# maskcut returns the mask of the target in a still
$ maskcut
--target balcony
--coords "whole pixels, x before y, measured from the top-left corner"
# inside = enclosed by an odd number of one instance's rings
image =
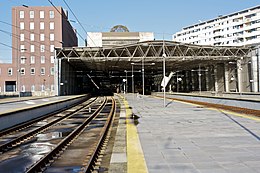
[[[248,32],[244,32],[244,37],[250,37],[260,35],[260,30],[256,30],[254,31]]]

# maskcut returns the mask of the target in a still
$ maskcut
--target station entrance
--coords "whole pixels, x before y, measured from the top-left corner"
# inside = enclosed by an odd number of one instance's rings
[[[223,47],[194,45],[162,40],[158,41],[151,41],[139,42],[135,44],[116,46],[108,48],[96,47],[83,47],[61,48],[56,49],[57,70],[56,81],[58,87],[56,92],[60,95],[87,93],[94,92],[92,93],[106,94],[114,92],[133,92],[141,94],[149,94],[152,92],[162,91],[163,70],[165,69],[166,91],[179,92],[207,91],[214,92],[234,92],[253,91],[257,84],[251,81],[253,77],[257,75],[252,68],[252,64],[257,62],[252,61],[252,47]]]

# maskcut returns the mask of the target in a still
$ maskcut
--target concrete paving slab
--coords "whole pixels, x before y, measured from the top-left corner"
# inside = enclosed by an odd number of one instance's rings
[[[255,136],[259,135],[260,127],[260,120],[248,119],[225,113],[215,110],[208,109],[197,105],[185,104],[181,102],[173,101],[166,107],[163,107],[163,100],[151,97],[141,97],[137,98],[130,94],[125,96],[135,114],[139,116],[137,127],[140,140],[149,172],[218,172],[222,173],[241,171],[257,172],[257,164],[260,159],[260,145],[259,141]]]
[[[111,163],[123,163],[127,162],[127,160],[126,153],[112,153],[111,159]]]

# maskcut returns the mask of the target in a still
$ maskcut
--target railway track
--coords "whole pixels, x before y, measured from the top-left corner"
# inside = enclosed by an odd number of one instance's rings
[[[4,131],[0,133],[0,153],[3,153],[31,139],[37,135],[38,134],[45,131],[46,130],[57,123],[69,117],[82,108],[90,106],[96,99],[97,98],[93,98],[91,99],[86,101],[80,104],[65,110],[61,110],[61,111],[50,114],[43,117],[38,118],[26,123],[22,124],[17,127],[12,128]]]
[[[45,120],[50,117],[52,118],[54,116],[59,113],[61,113],[71,108],[85,104],[91,104],[96,98],[92,98],[88,100],[85,100],[83,103],[79,104],[72,105],[69,107],[64,108],[60,110],[53,112],[44,116],[42,116],[38,118],[33,119],[24,123],[20,124],[10,128],[6,129],[0,131],[0,139],[4,136],[6,136],[10,134],[16,133],[25,129],[27,129],[34,125],[35,124]]]
[[[244,114],[260,117],[260,110],[251,109],[247,108],[232,106],[221,104],[210,103],[206,102],[191,100],[186,99],[176,98],[167,97],[167,99],[171,100],[175,101],[173,100],[180,101],[195,104],[207,107],[215,108],[225,110],[234,112]],[[163,98],[163,96],[157,96],[155,97]]]
[[[85,102],[80,105],[67,110],[54,116],[55,118],[51,120],[41,121],[29,127],[29,131],[27,134],[24,130],[18,131],[23,135],[19,135],[13,139],[1,145],[0,150],[2,152],[0,162],[0,169],[7,169],[13,160],[24,162],[28,160],[26,163],[21,164],[21,167],[13,168],[14,171],[21,172],[53,172],[52,169],[59,172],[63,172],[64,166],[61,167],[54,164],[68,160],[70,160],[70,156],[74,156],[73,150],[69,148],[77,147],[81,150],[80,154],[82,155],[77,158],[83,158],[81,162],[78,160],[72,160],[70,164],[74,161],[79,165],[77,169],[85,171],[83,172],[88,172],[94,168],[95,162],[100,151],[100,147],[104,144],[108,130],[112,121],[115,110],[115,102],[113,98],[106,98],[105,97]],[[10,133],[7,135],[3,135],[0,139],[7,138]],[[44,124],[39,127],[31,129],[30,128],[39,126],[39,124]],[[75,166],[70,168],[75,170]],[[66,152],[71,154],[62,154]]]

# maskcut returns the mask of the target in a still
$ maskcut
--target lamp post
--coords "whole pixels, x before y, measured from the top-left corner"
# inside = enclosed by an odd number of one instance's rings
[[[177,74],[181,71],[176,71],[176,91],[178,94],[179,90],[179,82],[182,81],[182,78],[180,78],[184,76],[182,75]]]
[[[134,86],[134,63],[131,63],[132,67],[132,93],[134,94],[135,91]]]
[[[154,62],[150,63],[144,63],[142,59],[142,63],[141,64],[139,63],[131,63],[132,67],[132,71],[135,72],[141,72],[139,71],[133,71],[133,65],[138,65],[136,66],[141,65],[142,67],[142,71],[141,69],[142,75],[142,86],[143,90],[142,94],[144,95],[145,84],[144,75],[145,77],[144,71],[144,67],[147,66],[153,66],[156,64]],[[133,76],[133,73],[132,74]]]
[[[145,90],[144,81],[144,56],[142,59],[142,78],[143,88],[142,92],[143,90],[142,94],[144,97],[144,88]]]
[[[21,60],[20,55],[18,52],[23,52],[27,49],[23,48],[21,50],[21,46],[20,48],[18,47],[19,43],[18,44],[19,40],[18,40],[19,38],[20,37],[16,38],[16,50],[17,50],[16,52],[17,62],[16,66],[17,70],[17,87],[16,91],[17,89],[19,100],[21,96],[20,93],[20,86],[21,86],[20,82],[20,78],[21,72],[20,74],[21,69],[20,68],[20,64]],[[18,34],[18,28],[17,30],[18,22],[18,16],[19,14],[17,12],[17,7],[14,8],[15,14],[14,13],[15,17],[15,27],[16,25],[15,30],[16,34]],[[28,8],[30,7],[24,4],[22,4],[23,7]],[[25,59],[24,57],[23,59]]]
[[[164,35],[163,36],[163,52],[162,56],[163,60],[163,91],[164,103],[164,107],[166,107],[166,95],[165,91],[166,92],[165,90],[166,88],[165,84],[166,80],[165,82],[166,77],[165,79],[166,75],[166,71],[165,67],[166,69],[165,65],[166,67],[165,62],[166,56],[165,52],[165,48]]]
[[[17,88],[19,100],[21,97],[21,85],[22,87],[21,82],[21,69],[20,65],[21,61],[27,59],[24,57],[18,57],[17,72]],[[23,52],[28,49],[20,49],[21,52]]]
[[[201,67],[199,63],[199,69],[197,70],[190,70],[193,71],[197,71],[198,72],[198,76],[199,88],[199,94],[201,95],[202,86],[201,85],[201,78],[202,74],[201,73],[202,71],[206,71],[205,72],[209,70],[201,70]]]
[[[166,72],[165,65],[165,61],[166,55],[164,52],[162,56],[163,56],[163,89],[164,103],[164,107],[166,107],[166,92],[165,89],[166,91],[165,81],[166,83],[165,78]]]
[[[127,91],[128,86],[128,82],[127,84],[128,79],[126,78],[128,78],[127,73],[129,71],[125,70],[126,75],[125,82],[125,93],[127,93],[128,89]]]
[[[134,72],[141,72],[141,70],[137,71],[138,70],[134,71],[133,65],[134,67],[135,63],[131,63],[132,67],[132,70],[130,71],[124,70],[124,71],[126,74],[126,80],[123,81],[126,82],[126,86],[127,84],[127,78],[130,77],[132,78],[132,90],[133,94],[135,90],[134,89]],[[132,76],[128,76],[127,73],[130,72],[132,73]]]

